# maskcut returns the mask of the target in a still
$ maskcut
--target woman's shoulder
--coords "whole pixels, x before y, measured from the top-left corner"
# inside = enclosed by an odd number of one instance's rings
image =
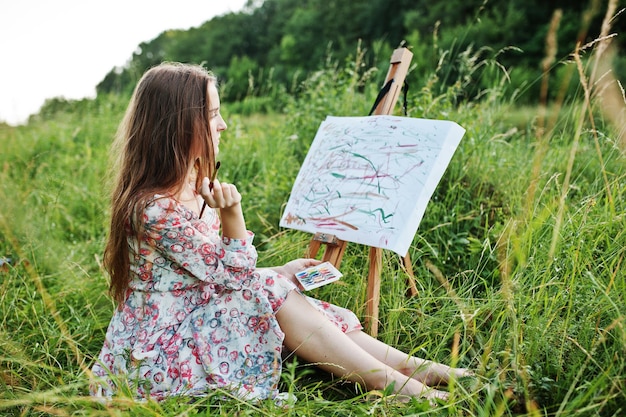
[[[177,205],[177,201],[171,196],[159,194],[156,194],[146,200],[146,204],[145,211],[168,211],[175,210]]]
[[[181,217],[183,214],[177,201],[173,198],[169,196],[156,194],[147,201],[144,211],[144,222],[149,223],[156,221],[162,223],[163,221],[168,219],[173,220]]]
[[[199,218],[197,214],[180,203],[174,198],[168,195],[156,194],[148,200],[144,207],[142,222],[142,226],[144,230],[160,233],[167,230],[179,229],[183,229],[187,230],[196,229],[202,234],[213,233],[218,233],[220,228],[220,220],[214,208],[206,207],[203,217]]]

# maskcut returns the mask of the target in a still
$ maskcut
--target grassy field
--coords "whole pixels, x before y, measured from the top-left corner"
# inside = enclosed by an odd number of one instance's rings
[[[426,81],[421,89],[413,85],[408,108],[409,116],[453,120],[468,130],[432,199],[409,252],[417,279],[419,296],[406,298],[405,273],[392,253],[383,254],[380,339],[419,356],[475,369],[479,378],[451,386],[451,401],[434,409],[417,400],[404,405],[391,400],[382,392],[364,393],[349,384],[321,375],[309,366],[292,362],[285,365],[282,390],[294,393],[299,401],[284,411],[270,402],[253,404],[220,400],[221,393],[193,403],[182,400],[138,403],[122,396],[105,406],[87,396],[91,363],[101,347],[113,306],[106,294],[107,279],[100,262],[107,222],[108,149],[126,103],[125,97],[101,97],[69,111],[34,120],[26,127],[0,127],[0,304],[0,415],[103,415],[107,416],[304,415],[333,416],[355,415],[552,416],[618,416],[626,413],[626,283],[624,279],[626,174],[623,124],[614,124],[615,113],[603,112],[606,96],[591,88],[586,101],[584,77],[578,96],[564,98],[548,108],[524,108],[504,96],[505,75],[494,70],[491,85],[478,100],[459,100],[464,84],[461,80],[442,94],[434,94]],[[248,227],[256,232],[261,266],[279,264],[304,254],[311,236],[278,228],[278,221],[296,175],[320,122],[328,115],[366,115],[378,87],[368,84],[368,74],[347,63],[345,68],[327,68],[309,79],[297,101],[285,98],[286,108],[279,114],[248,114],[255,102],[239,104],[235,114],[224,104],[229,129],[223,136],[220,176],[236,183],[243,193]],[[343,281],[314,290],[312,294],[349,308],[364,317],[367,248],[349,244],[342,266]],[[577,69],[582,75],[594,67],[592,59]]]

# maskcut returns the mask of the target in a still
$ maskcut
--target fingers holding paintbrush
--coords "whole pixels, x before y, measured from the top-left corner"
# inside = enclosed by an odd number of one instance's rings
[[[218,160],[212,173],[208,187],[210,192],[212,191],[214,187],[214,183],[216,179],[218,170],[221,166],[221,162],[219,161]],[[205,209],[207,205],[206,199],[202,205],[202,206],[199,217],[202,218]]]
[[[204,177],[200,191],[200,193],[206,203],[206,205],[212,208],[221,210],[221,215],[224,215],[224,210],[230,211],[239,207],[237,210],[240,210],[240,204],[242,199],[241,195],[234,184],[231,183],[221,182],[216,178],[214,182],[211,183],[209,177]],[[214,186],[211,188],[211,184]]]
[[[219,169],[221,165],[221,161],[217,161],[210,180],[209,187],[209,189],[211,192],[214,186],[214,182],[217,176],[218,169]]]

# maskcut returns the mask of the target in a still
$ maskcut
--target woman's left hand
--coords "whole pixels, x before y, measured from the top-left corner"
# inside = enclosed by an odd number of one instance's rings
[[[317,265],[321,263],[321,261],[315,259],[307,258],[302,258],[294,260],[287,263],[282,267],[284,271],[283,273],[288,276],[295,276],[296,273],[301,271],[306,268]]]
[[[320,260],[309,258],[300,258],[291,261],[280,267],[271,268],[275,271],[289,279],[298,285],[295,275],[296,273],[301,271],[306,268],[316,265],[320,264],[322,262]]]

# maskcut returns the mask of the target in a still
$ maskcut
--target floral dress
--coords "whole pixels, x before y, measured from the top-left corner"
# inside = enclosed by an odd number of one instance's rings
[[[284,336],[275,316],[290,291],[297,289],[292,282],[270,269],[256,269],[257,253],[252,243],[253,235],[250,231],[246,239],[221,238],[219,218],[215,210],[206,210],[202,220],[192,211],[170,198],[156,196],[146,209],[143,220],[145,231],[139,250],[135,238],[129,238],[131,280],[124,304],[114,312],[105,337],[104,345],[92,369],[94,377],[90,390],[93,396],[112,397],[117,391],[128,392],[137,398],[151,398],[159,400],[172,395],[203,395],[214,389],[223,389],[241,398],[250,399],[276,398],[281,368],[281,356]],[[362,328],[354,313],[340,307],[307,297],[310,302],[345,333]]]

